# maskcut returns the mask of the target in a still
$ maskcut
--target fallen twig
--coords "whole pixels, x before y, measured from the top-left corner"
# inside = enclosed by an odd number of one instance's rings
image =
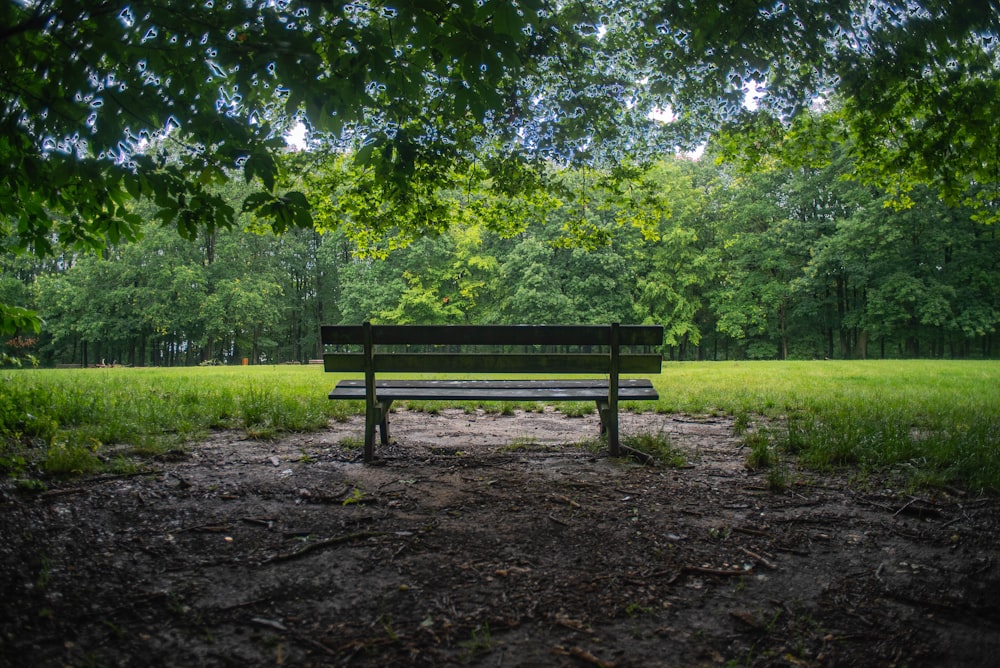
[[[898,516],[900,513],[904,512],[907,508],[919,499],[916,497],[912,497],[910,501],[909,501],[897,510],[895,511],[894,516]]]
[[[644,465],[656,465],[656,458],[648,454],[624,445],[619,445],[619,448],[622,453]]]
[[[777,570],[778,566],[764,557],[744,547],[738,548],[745,554],[770,570]]]
[[[552,514],[548,514],[548,518],[552,521],[563,526],[569,526],[571,525],[567,522],[557,518]]]
[[[262,518],[244,517],[240,519],[247,523],[262,526],[268,528],[272,528],[276,518]]]
[[[255,617],[250,620],[253,623],[280,631],[287,631],[288,629],[285,625],[278,621],[257,617]]]
[[[897,516],[903,513],[908,513],[920,516],[925,514],[938,515],[942,514],[936,503],[917,497],[912,497],[911,500],[895,511],[894,516]],[[912,510],[909,508],[918,501],[921,505]]]
[[[83,487],[75,487],[71,488],[66,488],[49,490],[42,492],[39,496],[44,499],[81,493],[82,493],[88,490]]]
[[[575,501],[564,495],[550,495],[550,500],[562,502],[567,504],[575,508],[581,508],[580,504]]]
[[[723,576],[737,576],[748,575],[752,573],[753,569],[720,569],[688,565],[682,567],[682,572],[692,573],[704,575]]]
[[[255,624],[267,627],[289,635],[295,640],[306,644],[330,656],[337,656],[337,653],[329,647],[322,643],[312,639],[294,629],[288,627],[276,620],[272,620],[258,617],[254,617],[250,621]]]
[[[942,523],[942,528],[944,528],[965,520],[972,520],[967,514],[963,512],[964,513],[960,516],[952,519],[952,520]]]
[[[561,646],[557,646],[553,648],[553,653],[564,656],[570,656],[584,661],[600,668],[614,668],[614,663],[600,659],[587,650],[577,647],[566,648]]]
[[[356,540],[382,535],[384,532],[379,532],[365,531],[344,535],[307,544],[300,549],[292,552],[278,554],[261,561],[261,565],[291,560],[317,550],[338,545]]]

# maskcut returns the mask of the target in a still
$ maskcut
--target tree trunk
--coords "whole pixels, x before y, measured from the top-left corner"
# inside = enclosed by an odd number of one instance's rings
[[[788,360],[788,341],[786,315],[787,311],[785,302],[782,303],[779,309],[779,325],[781,340],[780,360]]]

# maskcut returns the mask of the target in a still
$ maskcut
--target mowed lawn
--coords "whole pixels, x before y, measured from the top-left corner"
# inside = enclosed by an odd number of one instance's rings
[[[854,466],[862,472],[896,470],[914,484],[948,484],[975,490],[1000,491],[1000,361],[845,361],[664,363],[661,375],[651,377],[662,397],[658,403],[625,404],[626,409],[735,416],[736,429],[772,449],[778,459],[791,457],[820,470]],[[20,478],[135,467],[142,457],[195,446],[199,437],[214,429],[241,429],[263,440],[285,432],[323,430],[329,420],[364,410],[360,403],[330,402],[325,396],[339,376],[324,373],[321,366],[283,366],[11,370],[0,373],[0,471]],[[590,407],[555,405],[573,413]],[[509,410],[511,406],[485,405],[488,410]]]

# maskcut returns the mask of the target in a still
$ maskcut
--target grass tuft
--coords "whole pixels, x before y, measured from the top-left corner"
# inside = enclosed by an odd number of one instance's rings
[[[674,445],[667,434],[663,432],[655,433],[642,433],[625,436],[621,439],[621,444],[626,447],[649,456],[655,461],[670,468],[682,468],[688,465],[687,457],[684,452]]]
[[[565,402],[560,404],[559,409],[562,414],[568,417],[585,417],[593,414],[596,410],[596,405],[591,402]]]
[[[765,430],[759,430],[745,434],[743,441],[745,446],[749,447],[749,453],[745,464],[748,469],[753,470],[764,469],[772,467],[777,462],[776,455],[771,446],[771,441],[769,433]]]

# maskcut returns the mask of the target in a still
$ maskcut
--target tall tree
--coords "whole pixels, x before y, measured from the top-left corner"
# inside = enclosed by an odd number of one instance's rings
[[[155,202],[158,216],[188,237],[232,225],[238,208],[252,209],[269,218],[277,231],[311,224],[310,202],[300,191],[280,189],[278,153],[284,150],[284,133],[296,120],[306,123],[312,140],[340,149],[351,147],[355,163],[372,171],[384,196],[405,199],[423,182],[438,182],[456,163],[504,165],[532,156],[561,160],[597,160],[704,140],[721,122],[741,117],[744,89],[759,82],[767,92],[760,109],[784,123],[799,116],[817,95],[839,92],[854,128],[871,140],[862,172],[945,184],[983,183],[993,174],[1000,100],[996,47],[1000,23],[997,0],[969,2],[874,0],[789,0],[778,4],[627,0],[564,3],[546,0],[445,2],[438,0],[333,4],[311,0],[223,3],[165,0],[147,2],[60,0],[27,2],[0,2],[0,206],[4,249],[49,254],[60,244],[95,248],[136,234],[141,222],[127,201],[142,196]],[[262,185],[235,208],[210,186],[237,175]],[[37,325],[25,311],[0,309],[0,329]],[[657,125],[648,115],[671,110],[675,122]],[[985,207],[995,207],[994,195],[980,189]]]

